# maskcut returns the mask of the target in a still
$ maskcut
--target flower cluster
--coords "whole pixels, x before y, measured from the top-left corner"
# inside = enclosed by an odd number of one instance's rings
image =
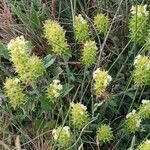
[[[73,140],[72,134],[69,127],[67,126],[63,126],[65,127],[58,127],[57,129],[53,129],[52,133],[53,135],[54,140],[57,142],[58,142],[59,145],[64,148],[68,148],[72,144]]]
[[[92,65],[96,60],[97,47],[95,41],[86,41],[84,45],[82,57],[82,62],[86,65]]]
[[[26,41],[23,36],[21,36],[14,39],[13,39],[9,42],[8,47],[8,48],[10,51],[12,60],[14,64],[16,71],[17,72],[19,76],[21,81],[26,84],[31,84],[33,82],[37,81],[38,78],[43,75],[45,71],[44,64],[41,59],[34,55],[30,56],[30,49],[31,47],[29,41]]]
[[[127,113],[126,120],[126,128],[129,132],[134,133],[139,129],[141,123],[141,119],[137,113],[136,114],[136,110],[132,110],[132,113],[131,111],[128,115]]]
[[[145,119],[150,118],[150,100],[142,100],[142,103],[139,108],[139,114],[142,119]]]
[[[97,96],[102,94],[106,89],[106,88],[110,83],[112,80],[111,76],[108,74],[108,71],[100,70],[100,68],[99,68],[94,72],[93,77],[94,81],[95,79],[94,85],[94,89],[95,93]]]
[[[67,53],[69,49],[69,47],[66,41],[65,34],[65,32],[63,28],[55,21],[50,20],[46,20],[44,24],[44,37],[47,39],[48,43],[52,48],[53,53],[56,55],[62,55]]]
[[[106,143],[111,141],[113,137],[112,128],[108,125],[104,124],[100,126],[97,130],[97,136],[99,141],[103,143]]]
[[[27,83],[31,84],[32,82],[36,82],[37,79],[44,74],[45,70],[44,66],[43,61],[36,56],[37,55],[32,55],[28,60],[26,63],[26,65],[25,67],[24,64],[25,65],[24,63],[23,65],[24,67],[25,68],[23,68],[18,72],[20,76],[20,78],[23,83]]]
[[[149,15],[149,12],[145,9],[147,9],[147,5],[138,5],[136,6],[132,6],[131,9],[131,14],[134,15],[138,15],[136,16],[141,17],[142,15],[147,16]]]
[[[138,5],[136,6],[132,6],[131,11],[131,18],[129,22],[129,24],[130,38],[135,42],[136,42],[140,44],[144,42],[145,40],[146,32],[147,34],[148,16],[149,12],[147,11],[146,10],[147,5]]]
[[[50,84],[47,89],[47,95],[48,99],[52,102],[55,102],[56,100],[60,95],[60,93],[63,87],[61,86],[63,85],[61,85],[59,80],[53,80],[53,83]]]
[[[7,78],[4,84],[4,87],[6,91],[7,96],[9,97],[11,106],[15,108],[18,106],[19,106],[24,103],[26,99],[26,95],[24,94],[20,84],[20,80],[17,78]]]
[[[94,23],[100,35],[101,34],[106,34],[110,26],[110,22],[107,16],[103,15],[105,14],[99,13],[101,14],[97,14],[94,18]]]
[[[133,72],[133,79],[136,85],[141,86],[146,85],[150,85],[150,60],[147,56],[143,56],[139,55],[135,58],[134,64],[135,68]]]
[[[30,46],[29,41],[26,41],[23,36],[19,36],[21,37],[18,37],[14,39],[11,40],[8,44],[8,49],[10,50],[12,62],[14,63],[16,70],[16,72],[20,72],[18,73],[22,72],[23,69],[25,65],[28,60],[30,55],[29,54]]]
[[[27,42],[23,36],[19,36],[21,37],[18,37],[14,39],[11,40],[8,45],[8,49],[11,50],[11,54],[13,55],[14,54],[15,56],[15,53],[19,53],[22,54],[27,53],[25,54],[29,53],[29,48],[30,50],[31,46],[28,40]]]
[[[88,124],[89,118],[88,112],[86,111],[87,109],[87,107],[80,103],[76,103],[75,105],[75,103],[71,103],[71,117],[72,123],[76,128],[80,130],[81,129],[86,125]]]
[[[143,143],[138,146],[137,150],[149,150],[150,148],[150,139],[149,141],[148,139],[143,142]]]
[[[81,15],[80,13],[79,15],[75,17],[75,22],[74,26],[75,30],[75,34],[76,40],[80,42],[84,42],[90,38],[90,36],[89,27],[87,22]]]

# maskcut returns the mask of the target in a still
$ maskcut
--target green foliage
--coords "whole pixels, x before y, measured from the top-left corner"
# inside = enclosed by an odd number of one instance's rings
[[[18,0],[16,1],[11,0],[6,0],[5,8],[2,4],[2,13],[1,18],[5,20],[0,28],[1,33],[0,38],[4,43],[8,43],[8,48],[4,44],[0,44],[0,144],[0,149],[34,149],[49,150],[64,149],[79,150],[88,149],[95,150],[100,149],[105,150],[109,149],[118,150],[132,150],[136,148],[142,150],[149,150],[149,132],[150,128],[149,123],[150,116],[149,109],[150,62],[149,55],[149,13],[146,1],[139,0],[135,3],[130,1],[118,1],[114,0],[108,1],[85,1],[76,0],[72,1]],[[4,12],[8,14],[3,16],[3,8]],[[2,17],[7,15],[7,19]],[[13,40],[9,41],[13,35]]]
[[[4,58],[9,60],[10,58],[9,50],[7,48],[4,44],[0,43],[0,55],[4,57]]]
[[[32,10],[27,12],[26,6],[27,7],[29,7],[29,2],[28,0],[26,1],[18,2],[14,2],[10,0],[6,0],[10,5],[12,10],[16,15],[19,19],[20,22],[25,26],[28,31],[33,32],[33,29],[41,30],[42,25],[40,20],[43,18],[46,12],[45,10],[45,6],[43,5],[42,4],[40,0],[38,0],[32,1]]]

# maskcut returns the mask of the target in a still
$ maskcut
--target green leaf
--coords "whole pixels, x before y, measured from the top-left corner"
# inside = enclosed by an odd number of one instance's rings
[[[56,57],[51,55],[50,53],[49,55],[47,55],[44,59],[44,63],[46,68],[50,67],[55,61]]]
[[[53,103],[50,103],[48,99],[46,97],[42,99],[41,102],[41,108],[45,111],[51,111],[53,106]]]
[[[74,86],[67,83],[65,84],[64,84],[62,92],[62,96],[66,96],[73,88]]]
[[[102,101],[103,102],[95,103],[94,105],[93,112],[97,111],[98,109],[104,102]]]
[[[21,22],[25,25],[27,25],[26,21],[27,22],[25,15],[22,13],[21,7],[20,9],[19,5],[15,6],[16,5],[11,5],[12,11],[17,15]]]
[[[37,133],[41,133],[43,131],[45,124],[45,123],[44,119],[36,119],[35,122],[35,128]]]
[[[135,134],[132,139],[130,148],[126,149],[129,150],[134,150],[135,143],[136,139]]]
[[[41,0],[33,0],[33,4],[37,7],[40,7],[41,5]]]
[[[46,121],[45,128],[46,130],[53,129],[56,127],[57,121],[53,119],[49,120],[51,121]]]
[[[51,71],[53,72],[52,73],[54,77],[54,80],[55,78],[56,80],[63,71],[63,69],[61,67],[57,67]]]
[[[9,51],[5,45],[1,43],[0,44],[0,55],[4,57],[4,58],[9,60],[10,59],[10,55]]]
[[[32,12],[30,17],[29,20],[31,27],[37,29],[37,28],[40,29],[41,27],[40,20],[38,16],[38,13],[34,10],[36,9],[32,9]]]

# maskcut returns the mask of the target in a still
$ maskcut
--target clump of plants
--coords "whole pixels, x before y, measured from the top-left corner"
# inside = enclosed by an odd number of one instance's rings
[[[37,44],[44,48],[44,54],[40,55],[34,50],[37,48],[34,40],[25,35],[15,37],[8,42],[5,49],[9,57],[3,54],[2,61],[7,62],[2,64],[2,73],[1,75],[2,79],[0,89],[1,112],[0,121],[0,142],[0,146],[10,149],[51,149],[74,150],[93,149],[97,150],[118,149],[122,150],[126,149],[149,150],[150,145],[149,138],[150,104],[150,93],[149,89],[150,83],[150,60],[148,46],[149,48],[149,29],[148,22],[149,12],[146,4],[131,6],[130,17],[126,25],[129,31],[125,37],[127,42],[124,48],[120,47],[125,43],[123,40],[119,46],[121,38],[115,35],[118,22],[115,19],[116,13],[113,19],[103,11],[100,14],[96,9],[93,13],[93,16],[88,17],[84,14],[73,14],[75,7],[71,6],[72,12],[72,21],[70,25],[61,21],[63,15],[60,12],[60,20],[53,19],[44,14],[42,18],[43,22],[39,21],[39,25],[44,24],[40,28],[34,29],[42,34],[37,38],[42,40]],[[36,2],[36,8],[34,13],[32,13],[33,20],[37,24],[38,18],[42,13],[38,8],[39,5]],[[66,2],[58,2],[60,7]],[[13,9],[18,12],[14,5]],[[38,16],[35,16],[38,9]]]

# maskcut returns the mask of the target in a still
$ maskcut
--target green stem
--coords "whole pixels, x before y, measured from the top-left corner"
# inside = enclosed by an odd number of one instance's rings
[[[84,68],[84,74],[82,83],[81,88],[81,94],[83,93],[85,81],[86,77],[87,67],[86,65]],[[83,95],[81,95],[81,96],[82,96]]]
[[[133,105],[137,95],[137,93],[139,89],[139,86],[136,90],[134,97],[129,108],[128,113],[131,111]]]
[[[69,68],[68,63],[65,58],[65,56],[63,56],[64,61],[67,74],[68,82],[69,85],[72,79],[73,81],[74,79],[74,78]]]

